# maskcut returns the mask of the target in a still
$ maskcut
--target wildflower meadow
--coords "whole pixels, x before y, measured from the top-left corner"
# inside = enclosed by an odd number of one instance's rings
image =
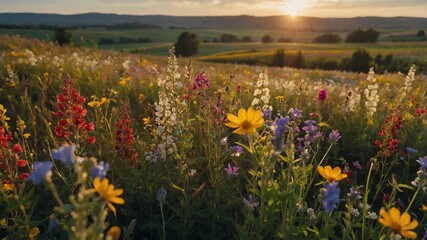
[[[54,43],[2,35],[0,45],[0,239],[302,239],[427,239],[427,76],[417,73],[417,66],[413,65],[408,72],[376,74],[374,67],[360,73],[207,63],[176,57],[172,45],[167,58],[76,47],[61,47]]]

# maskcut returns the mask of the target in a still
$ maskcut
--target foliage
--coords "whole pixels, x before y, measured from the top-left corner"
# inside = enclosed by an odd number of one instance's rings
[[[270,35],[264,35],[262,38],[262,43],[272,43],[274,40],[272,36]]]

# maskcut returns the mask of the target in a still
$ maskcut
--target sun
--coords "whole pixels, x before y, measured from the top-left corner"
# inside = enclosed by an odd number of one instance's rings
[[[313,1],[314,0],[288,0],[285,4],[284,8],[283,9],[285,13],[292,17],[298,16],[301,12],[305,10]]]

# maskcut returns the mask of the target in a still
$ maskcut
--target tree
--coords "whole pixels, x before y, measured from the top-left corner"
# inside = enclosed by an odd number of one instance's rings
[[[200,42],[199,41],[196,34],[187,32],[182,32],[178,38],[176,43],[175,44],[176,55],[179,56],[188,57],[192,56],[197,55]]]
[[[252,42],[253,41],[251,36],[244,36],[243,35],[242,42]]]
[[[350,65],[350,70],[358,72],[366,72],[369,70],[371,61],[372,59],[370,55],[366,50],[362,49],[357,51],[352,54]]]
[[[354,43],[360,43],[373,42],[377,42],[377,38],[378,38],[380,33],[377,31],[371,28],[367,30],[358,29],[353,31],[348,35],[347,36],[345,42]]]
[[[419,30],[417,33],[417,37],[424,37],[425,35],[425,31],[423,30]]]
[[[68,45],[72,43],[72,33],[68,32],[65,28],[59,27],[57,29],[56,27],[54,34],[55,32],[55,41],[61,46]]]
[[[337,43],[341,42],[342,39],[341,38],[338,34],[327,33],[316,37],[313,41],[313,43]]]
[[[274,41],[273,37],[269,35],[264,35],[262,38],[262,42],[265,43],[270,43]]]
[[[278,49],[274,55],[273,54],[272,65],[275,66],[280,67],[284,67],[285,65],[285,53],[284,49]]]
[[[302,51],[298,51],[297,56],[296,54],[294,66],[296,68],[302,68],[304,65],[304,57],[301,52]]]

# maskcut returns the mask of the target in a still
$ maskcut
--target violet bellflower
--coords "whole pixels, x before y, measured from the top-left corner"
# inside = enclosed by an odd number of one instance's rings
[[[288,125],[290,121],[288,116],[284,117],[281,117],[276,119],[273,124],[274,134],[273,144],[275,147],[276,151],[280,152],[284,151],[283,150],[282,144],[285,132],[288,131]]]
[[[421,157],[416,161],[421,165],[421,169],[424,171],[427,171],[427,156],[423,157]]]
[[[40,184],[44,178],[49,180],[52,173],[51,170],[52,166],[53,168],[53,163],[49,161],[45,161],[47,162],[35,162],[33,166],[34,166],[33,172],[28,176],[27,181],[31,181],[36,185]]]
[[[97,177],[101,179],[101,180],[106,177],[107,173],[108,169],[109,171],[110,164],[102,161],[96,166],[92,167],[90,174],[91,174],[91,178],[94,179]]]
[[[338,141],[341,137],[341,136],[338,130],[332,130],[332,131],[329,135],[329,140],[333,143],[339,142]]]
[[[59,160],[66,166],[70,166],[68,165],[73,164],[76,162],[76,158],[74,154],[75,149],[75,145],[73,144],[69,145],[63,145],[58,149],[53,149],[52,152],[52,158],[58,160]]]
[[[340,189],[338,187],[338,182],[330,182],[326,181],[324,184],[324,188],[321,191],[324,196],[324,198],[322,202],[324,208],[327,213],[331,213],[336,207],[339,202]]]

